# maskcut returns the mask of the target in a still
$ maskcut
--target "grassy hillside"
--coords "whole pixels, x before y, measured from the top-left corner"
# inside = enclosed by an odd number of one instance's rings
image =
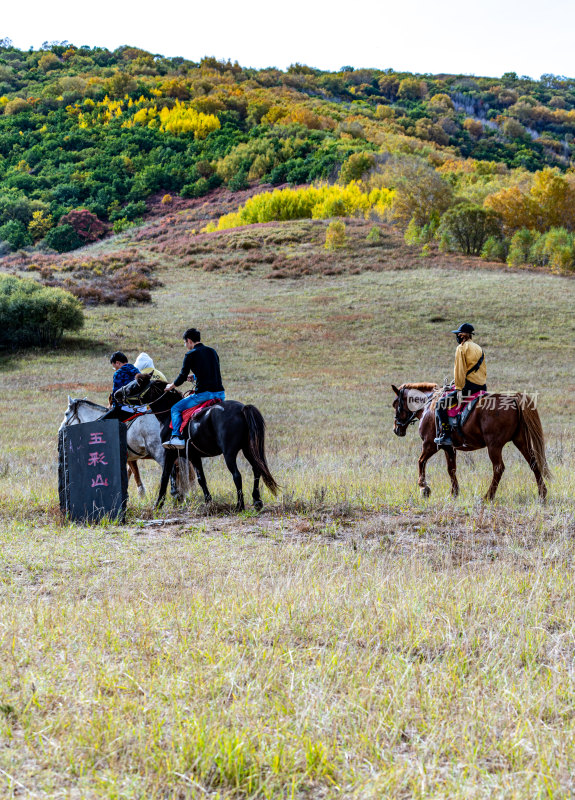
[[[1,361],[4,419],[1,435],[0,730],[0,776],[6,792],[105,798],[288,797],[486,797],[567,796],[573,791],[572,655],[574,488],[572,369],[575,329],[569,322],[575,285],[568,277],[467,267],[456,257],[422,257],[391,230],[384,231],[380,250],[365,243],[363,224],[349,225],[350,249],[330,254],[331,263],[301,277],[299,267],[277,281],[268,254],[293,264],[320,259],[326,222],[300,222],[209,234],[196,254],[177,254],[178,234],[167,224],[156,239],[160,285],[146,307],[89,306],[85,332],[58,350],[15,353]],[[270,464],[284,491],[260,516],[228,514],[234,500],[231,478],[218,459],[206,470],[218,514],[206,514],[196,491],[185,510],[168,507],[161,517],[172,522],[145,526],[156,514],[149,503],[131,497],[127,525],[83,528],[58,522],[55,433],[69,394],[104,400],[112,377],[106,355],[118,346],[133,356],[145,348],[171,377],[182,360],[181,330],[196,323],[220,353],[228,396],[255,403],[267,418]],[[549,504],[541,509],[528,468],[509,448],[498,501],[485,508],[480,499],[491,473],[485,452],[460,458],[461,498],[451,501],[442,460],[430,466],[431,500],[422,500],[416,488],[417,433],[401,441],[392,434],[391,381],[443,378],[451,368],[454,344],[448,329],[471,314],[494,388],[538,390],[553,474]],[[152,466],[143,471],[149,489],[154,490],[159,472]],[[126,235],[122,247],[143,246]]]

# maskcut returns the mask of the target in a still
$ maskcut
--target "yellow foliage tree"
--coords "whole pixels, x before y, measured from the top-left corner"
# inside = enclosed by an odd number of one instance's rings
[[[203,139],[211,132],[220,128],[220,121],[216,116],[199,112],[192,108],[185,107],[183,103],[176,101],[176,105],[170,109],[166,107],[162,108],[159,114],[161,125],[161,130],[169,132],[178,135],[192,133],[196,139]]]
[[[32,218],[28,225],[28,231],[35,242],[43,238],[53,226],[53,218],[51,214],[45,215],[44,212],[39,210],[40,211],[33,211]]]
[[[482,122],[473,118],[466,118],[463,123],[463,127],[467,130],[469,134],[475,138],[479,138],[483,132],[483,127]]]
[[[523,192],[518,186],[513,186],[490,195],[485,199],[484,206],[498,214],[503,222],[504,230],[507,234],[522,228],[533,229],[538,227],[538,217],[537,208],[531,197]]]
[[[546,168],[535,173],[530,189],[526,192],[515,186],[500,191],[488,196],[483,204],[500,215],[506,232],[510,233],[524,228],[544,232],[553,227],[563,227],[571,230],[575,230],[575,185],[554,169]]]
[[[555,169],[546,168],[536,173],[530,192],[532,198],[539,208],[539,214],[544,229],[552,227],[565,227],[571,230],[575,229],[575,187]]]

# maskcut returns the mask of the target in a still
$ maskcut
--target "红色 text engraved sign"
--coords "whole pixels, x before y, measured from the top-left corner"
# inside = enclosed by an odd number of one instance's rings
[[[127,480],[126,461],[127,457],[126,426],[117,420],[105,420],[64,427],[59,433],[59,484],[60,506],[63,513],[71,519],[82,521],[96,521],[106,516],[116,519],[124,520],[127,498]]]

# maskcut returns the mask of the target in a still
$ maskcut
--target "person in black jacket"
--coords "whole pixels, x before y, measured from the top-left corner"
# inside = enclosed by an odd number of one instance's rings
[[[189,328],[183,335],[187,351],[180,373],[174,381],[166,386],[166,391],[182,385],[190,375],[195,376],[195,391],[174,405],[171,410],[173,434],[170,440],[164,443],[165,448],[185,448],[185,442],[180,433],[183,411],[211,399],[225,400],[225,393],[220,371],[220,364],[218,354],[213,348],[207,347],[202,343],[200,331],[194,328]]]

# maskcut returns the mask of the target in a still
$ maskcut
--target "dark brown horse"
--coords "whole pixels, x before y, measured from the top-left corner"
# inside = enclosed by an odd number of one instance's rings
[[[532,397],[519,393],[508,395],[490,393],[480,399],[463,426],[463,436],[455,431],[451,434],[455,446],[440,448],[445,451],[448,473],[451,479],[452,495],[457,496],[459,489],[456,472],[456,450],[468,452],[486,447],[493,466],[493,479],[484,499],[493,500],[505,467],[502,456],[503,446],[512,441],[527,461],[536,479],[540,499],[544,501],[547,494],[544,478],[551,478],[545,454],[545,440],[539,415]],[[439,449],[434,440],[436,436],[435,406],[441,390],[436,383],[406,383],[398,388],[392,384],[396,397],[393,404],[395,410],[394,433],[403,438],[410,424],[419,421],[419,432],[423,445],[419,461],[419,484],[423,496],[428,497],[431,491],[426,481],[425,471],[427,462]]]
[[[280,488],[268,468],[265,452],[265,421],[258,409],[252,405],[247,405],[234,401],[222,401],[210,407],[188,423],[185,450],[167,449],[156,506],[161,507],[164,502],[169,477],[178,456],[187,456],[196,471],[198,483],[203,492],[206,503],[211,503],[212,498],[208,488],[202,464],[202,458],[223,455],[227,467],[232,474],[237,493],[236,510],[240,511],[245,509],[241,475],[237,466],[237,457],[240,450],[252,468],[254,477],[252,496],[255,510],[261,510],[263,506],[259,488],[260,477],[274,497]],[[160,423],[162,442],[170,438],[171,407],[183,397],[176,389],[165,392],[167,384],[160,381],[150,381],[150,375],[144,374],[118,391],[129,397],[139,398],[138,402],[146,402]]]

